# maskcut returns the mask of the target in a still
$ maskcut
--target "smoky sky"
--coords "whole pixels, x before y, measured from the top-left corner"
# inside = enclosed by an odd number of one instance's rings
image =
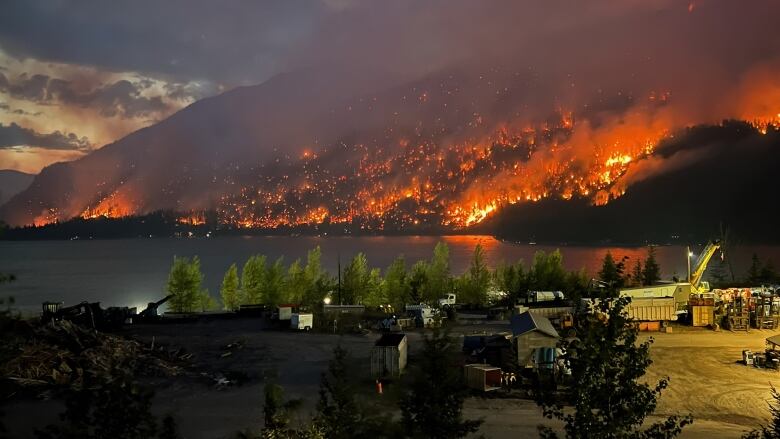
[[[4,3],[0,17],[0,46],[14,56],[88,65],[115,71],[129,70],[184,79],[200,79],[231,85],[259,83],[277,73],[307,67],[344,66],[413,75],[459,65],[478,68],[499,63],[536,69],[542,74],[569,75],[573,81],[590,80],[594,87],[615,81],[628,85],[633,81],[662,81],[695,70],[701,77],[717,73],[723,81],[733,80],[744,67],[777,55],[778,39],[775,20],[780,14],[780,5],[772,0],[744,2],[721,0],[699,0],[691,3],[672,0],[649,2],[636,1],[497,1],[477,2],[462,0],[402,1],[306,1],[218,2],[198,0],[156,2],[147,0],[129,2],[21,0]]]
[[[137,1],[13,0],[0,4],[0,100],[14,107],[0,112],[0,122],[17,124],[40,132],[68,131],[94,140],[98,147],[165,118],[194,101],[242,86],[266,83],[283,74],[307,72],[319,79],[296,85],[295,92],[319,111],[330,111],[340,100],[369,97],[431,78],[491,78],[485,87],[475,89],[459,83],[457,106],[468,109],[499,91],[508,102],[493,107],[494,113],[518,114],[538,121],[558,109],[570,109],[594,131],[650,96],[669,96],[672,109],[663,116],[680,126],[744,116],[744,86],[755,77],[772,79],[780,69],[780,32],[775,22],[780,13],[780,2],[769,0],[742,2],[726,0],[633,0],[617,1],[437,0],[423,1],[339,0],[215,1],[207,0]],[[780,87],[770,93],[749,96],[773,114]],[[293,137],[296,121],[281,121],[279,137]],[[284,106],[289,100],[280,93],[277,105]],[[14,59],[13,69],[3,65],[4,59]]]
[[[133,71],[184,78],[193,78],[232,83],[253,83],[278,71],[278,63],[290,44],[311,30],[315,18],[325,6],[315,2],[293,1],[259,2],[215,2],[206,0],[146,1],[22,1],[4,2],[0,16],[0,45],[13,55],[62,62],[94,66],[114,71]]]

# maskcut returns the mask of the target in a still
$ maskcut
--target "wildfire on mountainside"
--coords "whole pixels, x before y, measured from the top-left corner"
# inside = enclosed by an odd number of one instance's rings
[[[534,202],[551,197],[567,200],[577,197],[588,198],[594,205],[603,205],[625,193],[625,185],[616,185],[632,164],[651,156],[658,142],[669,134],[666,130],[640,132],[635,126],[630,129],[640,134],[631,137],[613,137],[606,143],[577,144],[577,124],[563,112],[557,122],[538,127],[515,130],[504,127],[482,141],[472,143],[442,144],[427,139],[415,144],[407,139],[395,146],[372,150],[361,144],[351,145],[346,152],[347,162],[335,168],[327,163],[328,149],[317,155],[309,153],[283,164],[289,172],[267,176],[243,186],[237,194],[223,196],[216,209],[219,222],[243,228],[271,228],[328,223],[356,224],[367,230],[401,229],[423,225],[460,229],[478,224],[505,205],[526,202]],[[81,217],[87,219],[100,217],[117,218],[137,213],[130,195],[121,192],[121,188],[82,212]],[[750,123],[762,133],[780,127],[779,114],[777,118],[756,119]],[[206,223],[203,212],[194,212],[180,218],[180,223],[197,225]],[[53,222],[57,215],[36,218],[36,225]]]
[[[475,111],[468,113],[447,100],[460,88],[442,83],[437,93],[412,89],[418,99],[400,99],[419,114],[439,114],[426,124],[420,119],[387,122],[381,136],[377,134],[302,149],[299,153],[279,153],[273,161],[226,169],[220,178],[215,175],[212,181],[226,183],[207,201],[178,200],[176,186],[160,188],[161,193],[172,195],[178,211],[185,212],[178,221],[183,224],[205,224],[205,210],[215,210],[218,223],[244,228],[273,228],[323,224],[345,224],[365,230],[399,230],[435,227],[456,230],[480,224],[504,206],[556,198],[566,200],[585,198],[595,205],[604,205],[624,194],[632,182],[626,173],[653,158],[658,144],[694,122],[680,122],[689,117],[668,91],[650,91],[645,99],[633,99],[621,111],[580,111],[558,108],[549,118],[532,121],[517,112],[503,122],[490,122],[488,115]],[[750,89],[732,100],[735,108],[721,112],[725,117],[747,120],[759,133],[780,129],[780,118],[772,98]],[[81,210],[81,218],[118,217],[150,212],[145,196],[121,181],[112,192]],[[63,219],[57,211],[49,209],[35,219],[36,226]],[[376,99],[349,105],[348,111],[372,110]],[[492,83],[499,95],[509,89]],[[186,187],[190,178],[185,176],[177,184]],[[712,123],[715,116],[709,115],[705,123]]]

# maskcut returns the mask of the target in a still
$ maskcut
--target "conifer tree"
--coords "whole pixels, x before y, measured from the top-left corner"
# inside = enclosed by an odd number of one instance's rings
[[[648,246],[647,252],[647,256],[644,263],[643,274],[642,278],[643,284],[648,286],[653,285],[659,281],[661,277],[660,274],[660,267],[656,260],[655,253],[655,248],[652,246]]]
[[[402,416],[401,423],[408,437],[415,438],[444,439],[461,438],[477,431],[483,421],[477,420],[464,420],[462,412],[463,403],[467,393],[467,389],[463,381],[463,377],[455,359],[456,343],[452,338],[438,330],[434,330],[433,335],[425,338],[423,351],[407,392],[399,403]]]

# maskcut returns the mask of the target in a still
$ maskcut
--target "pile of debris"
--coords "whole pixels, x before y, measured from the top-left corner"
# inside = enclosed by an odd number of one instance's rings
[[[163,347],[145,347],[136,341],[82,327],[69,321],[50,321],[32,328],[25,334],[15,340],[15,348],[8,353],[0,364],[0,375],[18,385],[25,386],[64,386],[79,390],[83,384],[85,376],[109,379],[119,371],[135,375],[166,377],[180,375],[188,355],[177,351],[171,351]]]

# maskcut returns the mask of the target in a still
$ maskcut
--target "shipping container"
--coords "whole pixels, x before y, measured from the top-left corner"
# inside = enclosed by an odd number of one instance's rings
[[[697,327],[711,326],[714,322],[714,306],[708,305],[694,305],[689,307],[691,315],[692,322],[692,326]]]
[[[500,368],[484,364],[469,364],[464,366],[464,373],[467,386],[472,389],[486,392],[500,389],[502,374]]]
[[[371,375],[375,378],[398,377],[406,367],[407,359],[407,338],[405,334],[392,333],[382,335],[377,341],[371,351]]]

